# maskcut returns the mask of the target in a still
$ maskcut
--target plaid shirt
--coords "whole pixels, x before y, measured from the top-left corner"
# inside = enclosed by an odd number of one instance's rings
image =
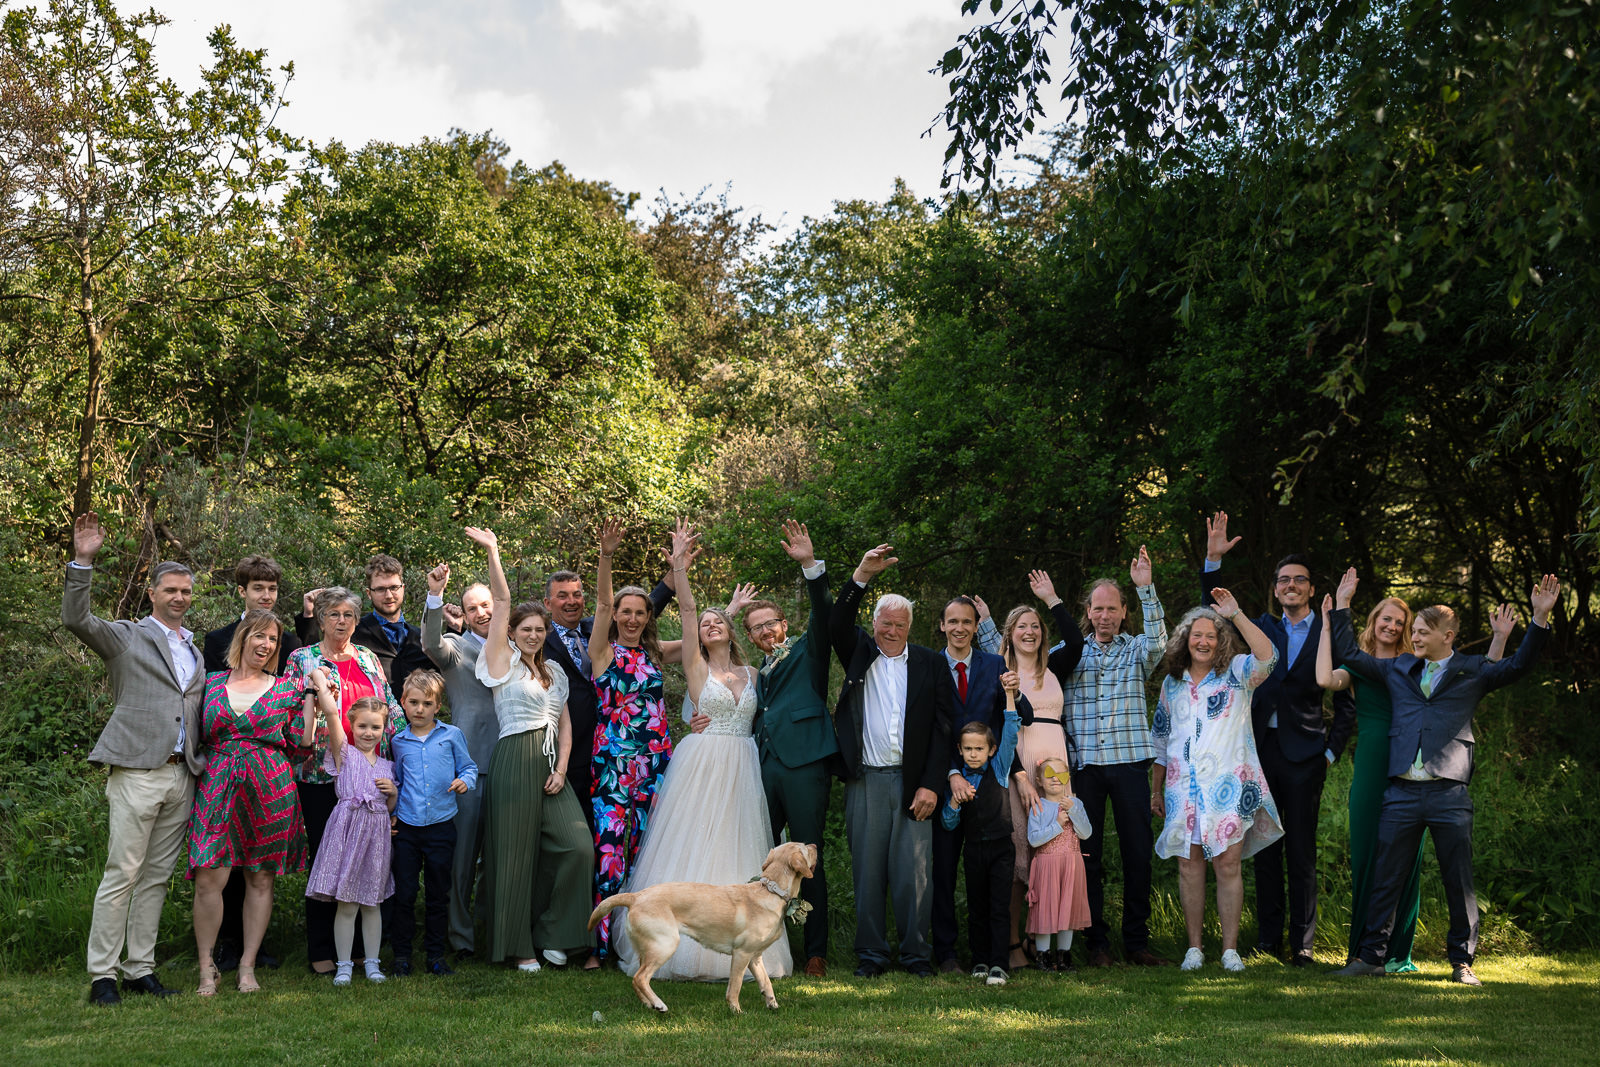
[[[1106,765],[1149,761],[1156,756],[1151,740],[1145,681],[1166,652],[1167,636],[1163,609],[1153,585],[1135,588],[1144,613],[1143,635],[1116,634],[1109,646],[1102,646],[1091,633],[1085,637],[1082,656],[1065,694],[1068,720],[1077,749],[1076,760],[1079,769],[1087,764]]]

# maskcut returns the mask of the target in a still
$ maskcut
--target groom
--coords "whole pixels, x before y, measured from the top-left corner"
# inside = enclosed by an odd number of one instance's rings
[[[768,600],[753,601],[746,609],[744,624],[748,636],[764,655],[758,682],[758,715],[752,727],[759,746],[763,782],[775,843],[787,824],[790,840],[817,846],[814,875],[802,883],[801,896],[813,909],[804,927],[807,976],[825,977],[829,924],[826,880],[823,859],[824,830],[831,783],[830,764],[839,751],[827,699],[830,662],[829,618],[832,605],[827,586],[824,561],[816,559],[806,525],[789,520],[784,525],[783,550],[802,567],[811,603],[810,623],[804,635],[789,638],[787,620],[780,605]]]

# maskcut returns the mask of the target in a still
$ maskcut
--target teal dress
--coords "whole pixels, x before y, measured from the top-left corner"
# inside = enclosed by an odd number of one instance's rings
[[[1393,710],[1386,686],[1372,682],[1352,670],[1352,686],[1356,709],[1358,736],[1348,803],[1352,901],[1348,949],[1349,958],[1354,960],[1368,917],[1368,902],[1374,888],[1378,847],[1378,829],[1383,795],[1388,786],[1389,734]],[[1420,843],[1408,878],[1400,893],[1392,935],[1389,942],[1387,969],[1392,972],[1411,972],[1417,970],[1411,960],[1420,905],[1422,847]]]

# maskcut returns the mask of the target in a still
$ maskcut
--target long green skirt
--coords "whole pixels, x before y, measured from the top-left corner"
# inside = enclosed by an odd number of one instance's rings
[[[590,945],[587,922],[591,909],[591,888],[594,863],[593,840],[574,792],[568,783],[553,797],[543,792],[552,764],[542,751],[545,729],[499,738],[490,761],[489,790],[484,802],[484,880],[489,928],[489,959],[535,958],[539,949],[576,950]]]

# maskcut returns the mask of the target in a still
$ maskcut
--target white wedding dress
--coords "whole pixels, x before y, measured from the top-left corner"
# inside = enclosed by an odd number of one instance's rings
[[[696,882],[717,885],[743,884],[761,873],[762,864],[773,845],[756,744],[750,728],[757,709],[755,672],[745,667],[746,683],[737,697],[719,680],[708,676],[697,707],[712,720],[704,732],[687,736],[676,746],[651,810],[647,832],[623,890],[631,892],[665,882]],[[685,934],[671,960],[655,974],[657,978],[727,982],[732,957],[706,949]],[[638,959],[626,934],[625,909],[618,909],[612,923],[612,939],[620,968],[630,976],[638,970]],[[786,932],[762,954],[770,978],[786,977],[794,970]]]

